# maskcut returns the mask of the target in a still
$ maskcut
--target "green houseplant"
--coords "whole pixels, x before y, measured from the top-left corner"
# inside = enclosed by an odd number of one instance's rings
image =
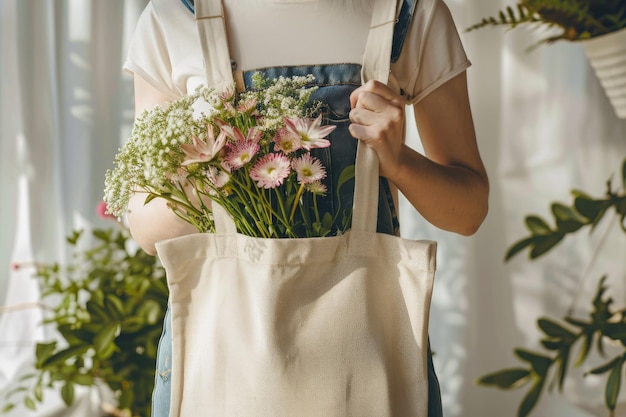
[[[86,236],[77,230],[66,239],[74,255],[70,264],[35,264],[35,275],[42,289],[42,299],[48,312],[45,324],[53,326],[61,337],[57,340],[36,344],[34,370],[20,378],[21,385],[8,392],[4,411],[10,411],[20,400],[28,409],[35,410],[48,388],[58,389],[63,400],[68,406],[73,403],[76,386],[96,387],[104,385],[113,393],[116,404],[103,404],[111,416],[150,416],[151,394],[154,382],[156,354],[168,293],[164,271],[153,257],[140,250],[130,248],[128,231],[122,227],[93,230],[93,245],[86,249],[81,244]],[[18,263],[13,268],[25,266]]]
[[[484,18],[478,23],[468,28],[469,31],[491,26],[505,26],[512,29],[524,25],[529,25],[557,30],[539,41],[535,46],[563,40],[574,41],[581,44],[588,58],[618,117],[626,119],[626,103],[623,99],[626,94],[626,2],[622,0],[520,0],[516,5],[507,7],[495,16]]]
[[[614,416],[626,363],[626,308],[616,309],[613,305],[613,299],[607,295],[606,277],[601,277],[587,318],[574,317],[568,313],[562,321],[543,317],[536,322],[543,334],[540,343],[544,350],[540,352],[519,348],[515,348],[515,354],[524,366],[501,370],[479,377],[478,384],[509,390],[530,386],[518,409],[518,417],[524,417],[531,413],[545,390],[555,387],[562,389],[571,366],[580,367],[594,348],[604,357],[606,343],[619,346],[617,355],[606,359],[605,363],[588,371],[584,375],[594,374],[599,375],[606,374],[605,401],[610,416]],[[607,190],[604,197],[594,198],[581,191],[572,191],[574,198],[573,204],[552,203],[553,225],[539,216],[530,215],[524,221],[530,234],[511,246],[506,255],[507,260],[527,249],[531,260],[546,254],[568,235],[587,229],[593,230],[608,213],[615,212],[619,219],[619,226],[626,234],[626,160],[623,161],[621,173],[621,186],[619,191],[613,190],[611,181],[607,181]]]
[[[467,29],[474,30],[488,26],[505,26],[512,28],[526,24],[533,24],[550,28],[559,28],[561,32],[543,39],[541,43],[549,43],[561,40],[575,41],[588,39],[600,36],[626,28],[626,3],[622,0],[521,0],[514,6],[510,6],[500,12],[495,16],[485,18],[480,22]]]

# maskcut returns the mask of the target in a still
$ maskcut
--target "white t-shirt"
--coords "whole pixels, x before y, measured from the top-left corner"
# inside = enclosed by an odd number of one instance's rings
[[[371,19],[365,10],[344,10],[325,1],[313,0],[224,0],[224,5],[230,52],[240,70],[277,66],[346,63],[361,63]],[[129,53],[123,68],[140,76],[166,96],[177,99],[204,82],[203,58],[193,14],[178,0],[152,0],[142,13],[129,48]],[[391,69],[410,103],[416,103],[436,88],[465,70],[470,65],[449,11],[443,0],[418,0],[398,61],[392,64]]]

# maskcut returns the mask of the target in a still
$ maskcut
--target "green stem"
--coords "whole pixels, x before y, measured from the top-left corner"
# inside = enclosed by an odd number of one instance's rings
[[[292,221],[295,214],[296,209],[299,203],[299,201],[304,191],[304,183],[302,183],[299,188],[295,197],[291,211],[289,219],[290,223]]]

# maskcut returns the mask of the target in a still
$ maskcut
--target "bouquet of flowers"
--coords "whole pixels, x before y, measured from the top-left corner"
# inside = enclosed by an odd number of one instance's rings
[[[136,120],[131,137],[116,155],[114,169],[107,172],[105,180],[105,199],[109,212],[119,217],[124,214],[130,197],[136,192],[147,192],[146,203],[155,198],[165,198],[170,208],[181,218],[195,226],[201,232],[214,232],[211,204],[221,204],[234,220],[239,232],[252,236],[268,238],[325,236],[332,232],[331,227],[337,214],[319,212],[317,199],[324,196],[327,189],[322,181],[327,175],[322,162],[310,153],[313,149],[331,146],[326,136],[336,127],[321,125],[321,116],[314,117],[320,110],[320,103],[312,102],[310,97],[317,87],[310,87],[313,76],[300,76],[270,80],[257,73],[253,77],[253,90],[237,94],[234,85],[219,89],[203,87],[180,99],[144,112]],[[350,178],[354,171],[347,169],[340,177],[338,188]]]

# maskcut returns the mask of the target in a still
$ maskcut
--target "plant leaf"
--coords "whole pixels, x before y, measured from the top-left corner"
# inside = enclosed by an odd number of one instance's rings
[[[115,337],[118,330],[119,326],[118,324],[106,324],[102,329],[94,338],[94,347],[97,353],[99,354],[109,350],[110,349],[110,345],[114,344]]]
[[[90,346],[85,344],[71,346],[47,358],[41,365],[41,367],[47,367],[53,365],[63,364],[67,360],[76,356],[78,356],[84,353],[88,350]]]
[[[544,379],[538,379],[526,395],[522,401],[518,410],[518,417],[525,417],[529,415],[536,405],[541,395],[542,390],[544,385]]]
[[[61,390],[61,396],[64,402],[67,406],[71,406],[73,402],[74,398],[74,385],[73,383],[68,381],[64,385]]]
[[[537,258],[546,253],[562,240],[564,236],[562,233],[554,233],[550,235],[541,236],[537,236],[534,247],[531,251],[530,255],[531,259]]]
[[[575,334],[558,323],[547,318],[540,318],[537,322],[540,329],[546,334],[551,337],[556,338],[572,338],[576,336]]]
[[[507,369],[488,374],[481,377],[477,380],[478,385],[493,386],[503,389],[516,389],[525,384],[529,381],[530,371],[526,369],[518,368],[514,368],[512,369]]]
[[[621,357],[617,357],[605,364],[595,368],[587,372],[587,374],[592,374],[597,375],[602,374],[608,371],[613,368],[616,364],[616,363],[620,361]]]
[[[607,407],[611,410],[615,410],[621,384],[621,380],[622,366],[626,357],[622,356],[615,363],[608,378],[606,388],[605,395],[605,399]]]
[[[525,222],[528,229],[534,235],[548,235],[552,233],[552,231],[550,227],[543,219],[539,217],[534,215],[526,216]]]
[[[505,256],[505,261],[509,260],[518,253],[523,250],[534,242],[536,238],[532,236],[521,240],[515,243],[514,245],[509,248]]]

